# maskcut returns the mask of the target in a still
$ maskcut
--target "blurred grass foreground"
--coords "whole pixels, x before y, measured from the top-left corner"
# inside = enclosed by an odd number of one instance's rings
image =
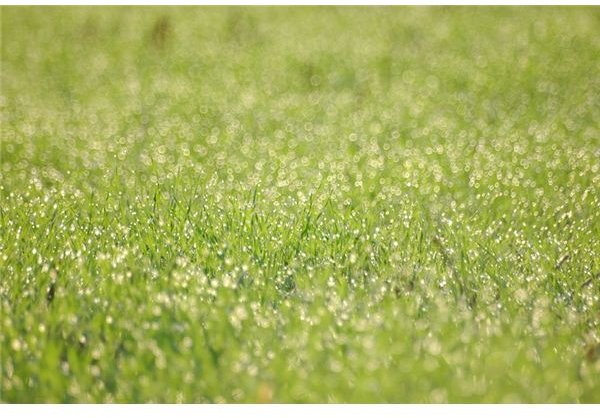
[[[0,199],[1,402],[600,402],[600,12],[599,8],[261,7],[133,7],[2,7]]]

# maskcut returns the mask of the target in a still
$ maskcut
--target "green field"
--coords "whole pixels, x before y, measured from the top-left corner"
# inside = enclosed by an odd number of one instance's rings
[[[288,8],[72,8],[2,7],[0,212],[1,402],[600,402],[600,8]]]

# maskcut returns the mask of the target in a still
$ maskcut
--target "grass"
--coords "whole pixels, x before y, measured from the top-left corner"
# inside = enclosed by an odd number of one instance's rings
[[[0,216],[1,398],[2,402],[600,402],[600,13],[599,8],[215,8],[72,8],[2,7]]]

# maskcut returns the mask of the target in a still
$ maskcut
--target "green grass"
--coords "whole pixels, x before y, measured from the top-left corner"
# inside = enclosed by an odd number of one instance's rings
[[[2,7],[0,215],[1,402],[600,402],[600,9],[592,8],[46,8]]]

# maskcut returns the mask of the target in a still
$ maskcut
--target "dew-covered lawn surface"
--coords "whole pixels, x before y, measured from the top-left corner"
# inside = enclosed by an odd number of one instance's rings
[[[48,8],[2,7],[0,215],[1,401],[18,402],[600,402],[600,12],[599,8]]]

